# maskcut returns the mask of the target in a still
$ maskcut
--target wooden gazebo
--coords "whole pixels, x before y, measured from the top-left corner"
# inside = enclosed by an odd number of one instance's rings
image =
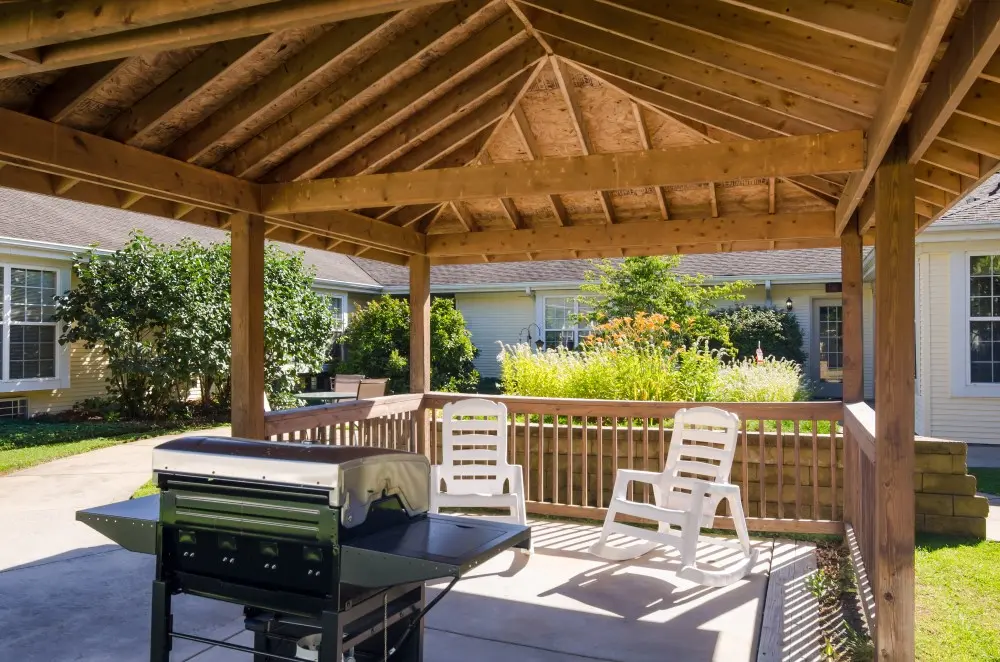
[[[842,247],[845,320],[845,406],[763,406],[743,417],[842,420],[846,438],[830,433],[827,476],[830,505],[823,511],[817,437],[812,437],[813,511],[804,517],[796,491],[794,517],[770,513],[761,477],[757,529],[844,531],[856,540],[870,577],[880,660],[913,658],[914,235],[999,167],[1000,152],[1000,2],[985,0],[329,0],[2,0],[0,9],[0,185],[232,230],[233,250],[233,430],[239,436],[258,438],[344,422],[349,413],[370,422],[381,417],[389,441],[406,413],[424,452],[433,452],[428,415],[445,397],[429,393],[429,266],[440,264],[810,247]],[[410,266],[412,395],[370,404],[263,416],[263,249],[266,238]],[[527,454],[532,414],[553,413],[583,422],[583,473],[574,473],[572,439],[566,499],[555,467],[555,496],[543,490],[542,444],[548,425],[538,416],[536,510],[568,513],[582,479],[580,508],[601,509],[603,467],[596,470],[597,498],[588,497],[588,420],[605,425],[600,403],[549,402],[521,401]],[[862,400],[861,245],[876,245],[876,418]],[[651,420],[670,413],[653,403],[617,403],[614,415],[641,417],[648,461]],[[744,488],[751,482],[747,430],[743,430]],[[794,463],[801,460],[797,422]],[[634,427],[628,421],[630,463]],[[760,470],[766,453],[760,432]],[[559,416],[554,427],[558,463]]]

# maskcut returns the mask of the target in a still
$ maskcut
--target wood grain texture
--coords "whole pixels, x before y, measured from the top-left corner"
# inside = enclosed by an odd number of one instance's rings
[[[418,172],[398,173],[264,185],[262,189],[262,199],[267,212],[276,214],[439,202],[470,199],[553,194],[733,180],[760,177],[783,177],[807,174],[854,171],[865,167],[863,132],[854,131],[762,140],[686,146],[669,149],[544,159],[464,168],[445,168]]]
[[[265,241],[263,216],[240,214],[231,219],[232,262],[231,267],[232,339],[231,371],[232,379],[232,435],[238,438],[265,439],[264,404],[264,256]]]
[[[410,392],[415,393],[427,393],[431,388],[430,325],[430,260],[425,256],[412,256],[409,263],[410,337],[409,367],[410,371]]]
[[[876,541],[877,545],[875,583],[877,626],[876,651],[880,661],[912,660],[914,655],[914,443],[914,411],[915,311],[914,174],[905,137],[900,137],[892,143],[875,175],[876,237],[876,329],[875,367],[876,399]]]

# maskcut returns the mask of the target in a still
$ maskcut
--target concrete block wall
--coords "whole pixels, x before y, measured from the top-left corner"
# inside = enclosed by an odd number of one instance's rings
[[[918,531],[941,534],[967,536],[984,539],[986,535],[986,522],[989,512],[989,505],[986,497],[976,496],[976,478],[968,474],[967,457],[967,443],[926,437],[916,437],[916,471],[914,476],[916,496],[916,526]]]

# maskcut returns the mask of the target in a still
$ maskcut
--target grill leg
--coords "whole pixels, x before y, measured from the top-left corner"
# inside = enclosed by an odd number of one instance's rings
[[[323,611],[321,619],[322,636],[318,658],[318,662],[341,662],[342,658],[343,629],[340,617],[337,611]]]
[[[172,627],[171,604],[171,595],[169,587],[165,582],[157,580],[152,583],[152,605],[150,651],[150,662],[169,662],[171,643],[170,631]]]

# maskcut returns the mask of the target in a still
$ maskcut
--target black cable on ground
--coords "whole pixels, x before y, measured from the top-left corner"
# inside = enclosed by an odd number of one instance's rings
[[[383,662],[387,662],[404,643],[415,627],[421,622],[424,617],[441,599],[445,597],[455,585],[459,579],[457,575],[450,583],[415,616],[395,644],[388,650]]]

